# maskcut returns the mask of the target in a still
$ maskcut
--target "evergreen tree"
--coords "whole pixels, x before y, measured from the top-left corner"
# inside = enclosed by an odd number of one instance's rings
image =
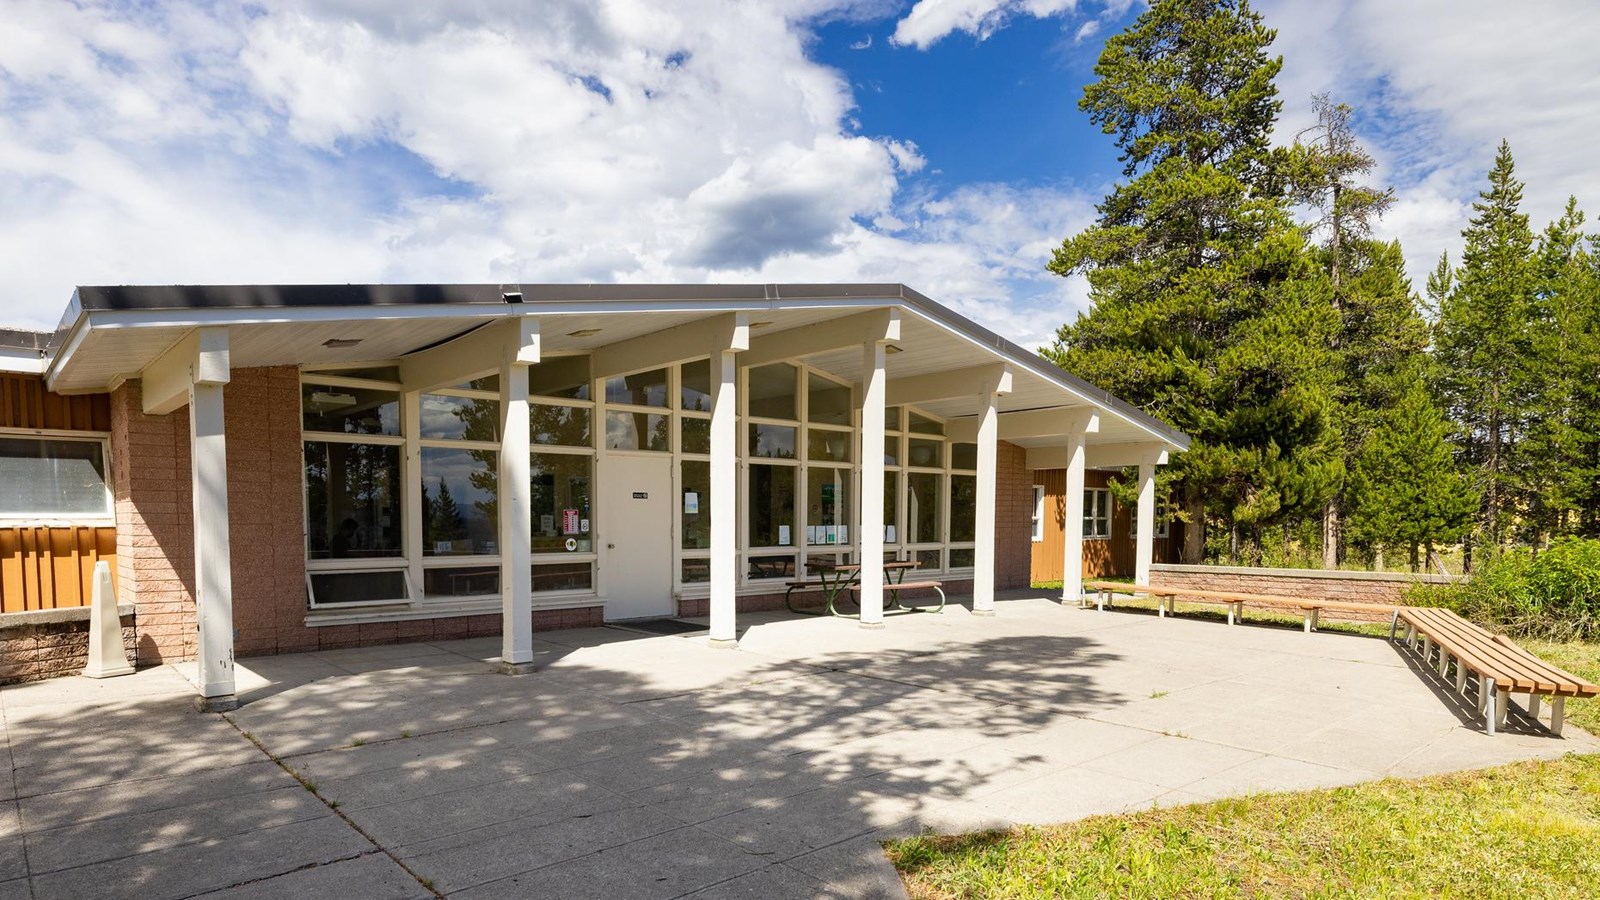
[[[1242,530],[1257,542],[1265,525],[1321,509],[1338,483],[1341,463],[1330,421],[1332,309],[1327,278],[1310,260],[1304,235],[1288,215],[1281,153],[1271,150],[1270,133],[1280,106],[1273,83],[1282,60],[1267,53],[1275,35],[1244,0],[1157,0],[1124,32],[1108,40],[1080,106],[1118,144],[1126,178],[1100,203],[1097,224],[1064,242],[1049,266],[1057,275],[1087,274],[1092,310],[1061,330],[1047,354],[1060,365],[1174,424],[1195,439],[1173,467],[1184,485],[1182,518],[1190,523],[1185,558],[1200,559],[1207,506],[1229,522],[1236,554]]]
[[[1467,478],[1457,468],[1449,441],[1450,427],[1433,398],[1420,381],[1413,381],[1367,440],[1351,471],[1351,537],[1359,544],[1378,549],[1388,546],[1407,549],[1412,571],[1419,569],[1419,547],[1431,552],[1436,544],[1456,541],[1469,529],[1479,501]]]
[[[1535,255],[1535,286],[1529,333],[1530,360],[1524,370],[1530,383],[1528,426],[1515,460],[1518,480],[1526,494],[1525,537],[1536,547],[1542,547],[1552,535],[1579,531],[1582,510],[1593,505],[1595,429],[1600,423],[1595,410],[1600,363],[1592,261],[1584,245],[1583,214],[1570,197],[1562,216],[1548,226],[1540,238]]]
[[[430,546],[435,546],[441,542],[451,542],[466,536],[465,521],[444,479],[440,478],[438,484],[438,490],[432,502],[431,514],[428,520],[428,541]]]
[[[1516,180],[1510,146],[1503,141],[1466,230],[1462,262],[1447,293],[1442,299],[1436,337],[1439,386],[1448,416],[1456,423],[1463,456],[1477,471],[1482,490],[1481,530],[1489,546],[1497,548],[1503,544],[1520,496],[1512,460],[1529,412],[1530,319],[1537,304],[1532,232],[1520,207],[1523,184]]]
[[[1312,97],[1316,124],[1300,133],[1288,157],[1292,200],[1317,214],[1307,227],[1313,235],[1326,235],[1320,254],[1331,280],[1333,313],[1336,318],[1332,347],[1343,370],[1334,399],[1337,426],[1343,437],[1343,453],[1348,468],[1371,425],[1369,411],[1393,401],[1393,388],[1365,383],[1372,378],[1391,379],[1393,366],[1420,357],[1427,336],[1404,276],[1398,248],[1369,241],[1373,223],[1392,204],[1392,191],[1369,187],[1359,181],[1375,167],[1375,162],[1356,139],[1351,122],[1352,109],[1321,94]],[[1342,484],[1321,512],[1323,566],[1334,569],[1339,563]]]

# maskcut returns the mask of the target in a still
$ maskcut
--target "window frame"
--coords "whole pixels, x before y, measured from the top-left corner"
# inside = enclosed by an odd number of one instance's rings
[[[116,523],[114,481],[110,433],[101,431],[17,428],[0,428],[0,437],[13,439],[64,440],[100,444],[105,504],[103,514],[67,514],[47,512],[0,513],[0,527],[25,527],[34,523],[57,523],[101,527],[114,527]]]
[[[1098,487],[1086,487],[1084,491],[1083,516],[1083,540],[1112,540],[1113,510],[1110,488]],[[1090,533],[1090,523],[1094,523],[1094,533]]]
[[[1032,489],[1032,500],[1031,541],[1036,544],[1044,541],[1044,510],[1046,494],[1046,487],[1041,484],[1033,484]]]

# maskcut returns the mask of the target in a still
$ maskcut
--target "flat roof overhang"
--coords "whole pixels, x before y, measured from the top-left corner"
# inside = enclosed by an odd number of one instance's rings
[[[771,335],[872,309],[901,310],[901,337],[887,363],[891,380],[1001,362],[1011,371],[1011,391],[999,398],[1000,413],[1093,409],[1100,425],[1088,441],[1099,444],[1158,442],[1171,451],[1187,450],[1189,438],[1153,417],[902,284],[572,285],[544,284],[469,284],[465,285],[259,285],[78,287],[46,354],[43,368],[51,389],[63,393],[101,392],[133,377],[198,327],[227,326],[231,366],[319,365],[397,359],[457,338],[495,321],[524,316],[539,318],[543,353],[584,352],[728,312],[748,312],[753,335]],[[854,346],[807,355],[806,362],[854,383],[861,381],[862,355]],[[976,413],[974,396],[929,401],[915,405],[961,426]],[[1061,441],[1046,433],[1014,438],[1002,437],[1025,447],[1053,446]]]

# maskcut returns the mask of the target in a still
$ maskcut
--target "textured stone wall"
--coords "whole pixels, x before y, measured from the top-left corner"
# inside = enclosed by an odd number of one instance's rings
[[[193,544],[190,458],[187,410],[164,416],[143,415],[139,382],[125,382],[111,393],[111,462],[117,537],[117,583],[120,602],[135,605],[139,619],[136,665],[151,665],[195,657],[196,623],[192,592],[193,576]]]
[[[996,590],[1025,588],[1029,586],[1033,545],[1031,537],[1032,524],[1032,478],[1027,466],[1027,454],[1024,448],[1002,441],[997,448],[996,572]]]
[[[34,681],[61,676],[80,674],[87,662],[89,624],[86,607],[83,618],[67,621],[46,622],[34,624],[7,624],[6,618],[0,618],[0,685]],[[138,642],[134,614],[121,616],[124,648],[131,660]]]

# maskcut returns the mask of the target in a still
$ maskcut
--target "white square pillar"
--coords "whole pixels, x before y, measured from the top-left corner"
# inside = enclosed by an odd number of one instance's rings
[[[737,502],[738,468],[737,391],[737,353],[730,350],[716,350],[711,354],[710,487],[710,641],[713,646],[735,647],[737,642],[736,607],[738,506]]]
[[[193,522],[195,549],[195,595],[198,630],[197,653],[201,708],[220,712],[235,708],[234,640],[223,383],[194,383],[188,389],[193,491]]]
[[[978,417],[975,534],[973,597],[973,614],[978,615],[994,615],[996,542],[997,452],[998,418],[997,413],[998,393],[987,391],[980,395]]]
[[[885,406],[887,387],[885,368],[886,346],[883,341],[870,341],[863,345],[863,376],[859,457],[861,467],[859,536],[861,549],[859,590],[861,627],[868,628],[883,628],[884,568],[884,468]]]
[[[1150,463],[1141,463],[1138,468],[1139,476],[1138,486],[1135,584],[1148,586],[1151,572],[1156,511],[1155,496],[1155,466]]]
[[[502,611],[502,652],[501,671],[506,674],[525,674],[533,670],[531,542],[532,506],[531,483],[531,447],[528,369],[509,355],[500,365],[500,447],[498,457],[498,531]]]
[[[1083,559],[1083,506],[1085,486],[1085,431],[1076,428],[1067,434],[1068,463],[1066,468],[1063,531],[1063,603],[1081,604],[1083,595],[1082,563]]]

